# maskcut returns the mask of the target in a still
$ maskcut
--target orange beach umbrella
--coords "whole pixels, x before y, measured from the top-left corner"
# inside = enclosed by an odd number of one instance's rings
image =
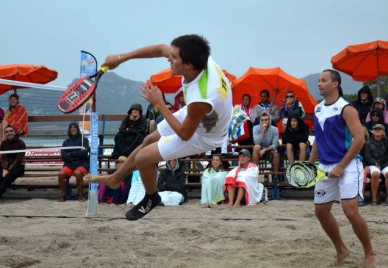
[[[243,94],[249,94],[252,100],[251,103],[252,106],[260,102],[260,90],[267,89],[270,93],[270,99],[274,98],[276,103],[280,108],[284,100],[285,94],[289,91],[293,91],[297,97],[297,98],[303,105],[306,113],[312,113],[317,102],[313,96],[309,92],[305,81],[292,76],[285,72],[279,67],[266,69],[260,68],[250,67],[243,75],[232,82],[233,104],[241,104]]]
[[[251,107],[252,107],[261,101],[260,96],[260,90],[267,89],[270,93],[270,99],[273,99],[280,109],[283,102],[284,102],[285,94],[289,91],[293,91],[297,98],[302,104],[306,113],[314,113],[314,108],[317,104],[316,100],[309,92],[305,81],[294,77],[283,71],[280,67],[264,69],[260,68],[250,67],[242,76],[234,80],[232,83],[233,105],[241,104],[243,95],[248,93],[251,97]],[[312,123],[310,118],[311,122],[307,122],[311,127]]]
[[[42,65],[13,64],[9,65],[4,65],[0,66],[0,78],[10,80],[24,82],[36,83],[43,84],[47,83],[56,79],[58,74],[56,70],[50,69]],[[19,86],[6,85],[0,84],[0,95],[4,93],[9,90],[19,88],[24,88]]]
[[[150,79],[152,83],[156,86],[163,92],[167,94],[170,93],[176,93],[182,86],[182,76],[178,75],[176,76],[171,74],[171,70],[172,69],[168,68],[166,69],[161,71],[157,73],[152,75]],[[228,79],[230,81],[234,80],[237,77],[223,69],[223,71],[225,75]]]
[[[333,68],[350,75],[356,81],[365,82],[377,80],[378,95],[380,96],[380,83],[379,76],[388,76],[388,41],[376,40],[376,41],[359,44],[350,45],[331,58]]]

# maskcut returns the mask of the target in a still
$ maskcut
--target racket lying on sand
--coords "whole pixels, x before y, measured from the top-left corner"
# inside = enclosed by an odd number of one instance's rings
[[[63,94],[59,97],[57,105],[59,110],[64,113],[69,113],[75,110],[84,104],[94,92],[96,90],[99,80],[104,73],[110,68],[104,65],[98,72],[93,75],[81,78],[76,81],[67,88]]]
[[[291,185],[297,188],[309,188],[314,186],[318,182],[328,175],[328,173],[324,171],[312,164],[306,161],[302,162],[296,162],[293,164],[291,164],[286,173],[286,177]]]

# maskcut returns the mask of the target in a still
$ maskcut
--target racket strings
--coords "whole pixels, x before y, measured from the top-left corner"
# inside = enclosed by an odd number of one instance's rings
[[[295,165],[290,168],[290,176],[291,180],[295,182],[295,184],[301,187],[304,186],[308,185],[315,177],[312,171],[307,167],[301,164],[302,165]]]

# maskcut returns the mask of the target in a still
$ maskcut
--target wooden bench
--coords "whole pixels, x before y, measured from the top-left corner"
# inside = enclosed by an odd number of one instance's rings
[[[27,162],[26,167],[26,173],[21,177],[34,179],[32,178],[52,177],[56,178],[61,166],[57,164],[61,162],[60,156],[48,156],[46,157],[26,157]],[[112,137],[116,135],[116,133],[107,133],[103,130],[99,135],[100,139],[99,153],[98,157],[99,163],[98,173],[104,173],[112,170],[111,163],[115,161],[109,156],[101,154],[103,149],[109,149],[113,148],[113,144],[107,145],[103,143],[104,137]],[[82,115],[73,115],[37,116],[29,116],[28,123],[49,122],[67,122],[69,123],[75,121],[90,120],[90,116],[88,114],[84,119]],[[189,188],[201,188],[200,177],[205,169],[192,169],[184,170],[187,176],[198,176],[198,182],[187,182],[186,185]],[[119,127],[120,123],[126,115],[124,114],[117,114],[115,115],[99,115],[99,121],[104,124],[107,121],[117,121],[117,128]],[[23,185],[16,181],[13,187],[18,188],[29,188],[29,189],[45,187],[50,188],[55,188],[59,187],[57,183],[49,185],[43,185],[34,183]],[[260,161],[259,170],[259,175],[274,175],[273,169],[270,164],[265,161]],[[48,137],[63,138],[64,141],[67,137],[67,133],[34,134],[30,132],[28,137],[37,138],[46,138]],[[286,182],[277,182],[276,180],[275,184],[272,182],[264,182],[265,187],[273,188],[274,187],[292,187]],[[197,161],[207,161],[207,159],[200,158],[196,157],[192,157],[188,160],[182,159],[182,161],[190,161],[194,163]],[[230,155],[224,160],[232,162],[238,160],[238,155]],[[242,149],[243,148],[253,148],[252,144],[247,146],[229,146],[232,148]],[[284,168],[281,168],[279,174],[280,175],[284,176]],[[69,183],[69,188],[74,188],[78,185]],[[280,160],[284,161],[284,157]]]

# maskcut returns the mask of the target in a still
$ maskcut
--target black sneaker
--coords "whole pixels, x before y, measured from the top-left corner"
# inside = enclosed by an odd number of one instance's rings
[[[142,201],[141,201],[135,206],[125,214],[126,219],[130,221],[134,221],[139,219],[143,217],[149,213],[154,207],[158,206],[161,202],[161,198],[158,193],[157,191],[156,193],[152,195],[148,195],[146,194]]]

